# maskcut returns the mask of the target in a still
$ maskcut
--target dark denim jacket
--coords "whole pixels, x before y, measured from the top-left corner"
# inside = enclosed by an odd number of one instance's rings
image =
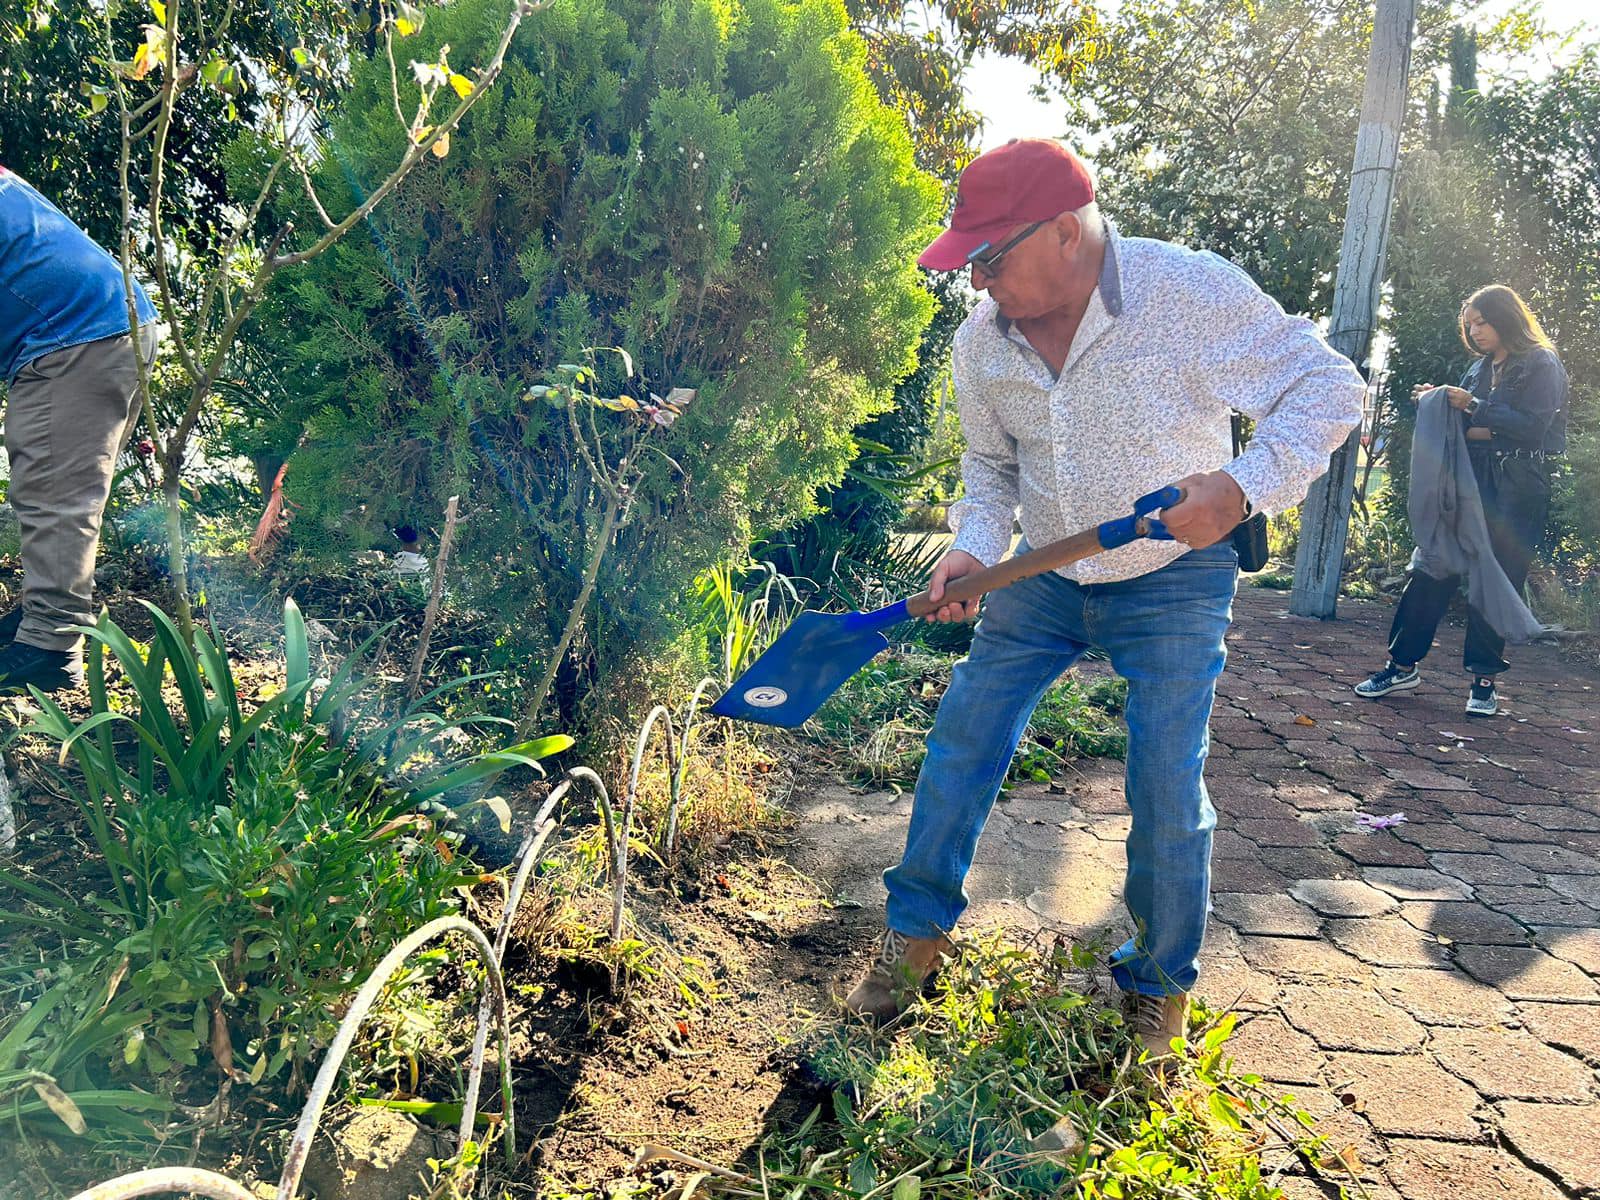
[[[1565,453],[1568,382],[1565,370],[1554,350],[1540,348],[1508,358],[1503,367],[1499,387],[1491,387],[1492,375],[1489,357],[1480,358],[1466,372],[1460,385],[1482,401],[1470,424],[1489,428],[1493,434],[1492,448],[1498,450],[1541,450],[1548,454]]]

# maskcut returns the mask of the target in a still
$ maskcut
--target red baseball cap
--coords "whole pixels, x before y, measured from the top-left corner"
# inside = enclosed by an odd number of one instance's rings
[[[972,160],[960,177],[950,226],[919,256],[918,265],[933,270],[946,271],[964,268],[971,254],[988,242],[998,242],[1016,225],[1049,220],[1063,212],[1080,208],[1094,200],[1094,183],[1087,168],[1076,155],[1056,141],[1048,139],[1015,139]]]

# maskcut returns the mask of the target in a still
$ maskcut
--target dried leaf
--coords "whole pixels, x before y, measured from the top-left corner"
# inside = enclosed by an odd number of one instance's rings
[[[219,1005],[212,1008],[210,1036],[210,1049],[213,1057],[224,1074],[231,1078],[236,1075],[231,1037],[224,1013]]]
[[[1301,714],[1294,717],[1294,723],[1299,726],[1308,727],[1315,727],[1316,721],[1308,715]]]
[[[1340,1149],[1337,1153],[1324,1155],[1319,1158],[1318,1164],[1321,1169],[1329,1171],[1344,1171],[1354,1175],[1360,1173],[1364,1166],[1356,1146],[1352,1144]]]
[[[450,135],[447,130],[432,144],[431,151],[436,158],[443,159],[449,154],[450,148]]]
[[[425,816],[413,813],[395,817],[386,822],[370,835],[368,840],[377,840],[399,829],[410,826],[416,826],[424,830],[432,828],[432,822]]]
[[[100,1013],[106,1011],[130,968],[130,958],[125,956],[120,962],[114,971],[107,985],[107,995],[100,1008]]]
[[[75,1134],[84,1135],[87,1131],[86,1123],[79,1108],[71,1098],[59,1088],[55,1081],[47,1076],[34,1075],[31,1080],[32,1087],[38,1096],[65,1125]]]
[[[495,816],[503,833],[509,833],[511,829],[512,815],[508,804],[503,797],[490,795],[481,798],[475,802],[481,804],[488,808]]]

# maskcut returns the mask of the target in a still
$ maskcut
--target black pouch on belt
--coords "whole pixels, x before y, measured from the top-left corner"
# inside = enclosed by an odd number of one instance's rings
[[[1247,573],[1260,572],[1269,562],[1268,531],[1268,521],[1266,513],[1256,512],[1235,527],[1230,538],[1238,556],[1240,571]],[[1237,413],[1232,413],[1231,420],[1233,451],[1236,458],[1242,453],[1242,417]]]

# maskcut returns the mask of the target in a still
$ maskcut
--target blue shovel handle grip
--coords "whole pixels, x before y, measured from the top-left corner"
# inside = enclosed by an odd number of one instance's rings
[[[1177,505],[1184,499],[1183,489],[1169,485],[1145,495],[1136,500],[1130,515],[1105,522],[1098,527],[1098,537],[1103,548],[1108,550],[1118,548],[1142,537],[1158,540],[1173,540],[1171,534],[1160,519],[1149,514]]]

